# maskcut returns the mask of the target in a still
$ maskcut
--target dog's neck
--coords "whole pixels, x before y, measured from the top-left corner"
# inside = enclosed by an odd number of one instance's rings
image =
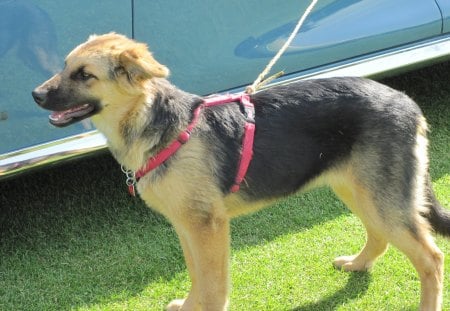
[[[149,157],[153,156],[159,151],[167,146],[189,124],[193,111],[201,102],[201,98],[185,92],[177,88],[165,79],[151,79],[141,94],[128,98],[126,103],[114,106],[114,113],[104,113],[92,118],[94,125],[106,136],[110,150],[119,163],[129,169],[135,171],[142,167]]]

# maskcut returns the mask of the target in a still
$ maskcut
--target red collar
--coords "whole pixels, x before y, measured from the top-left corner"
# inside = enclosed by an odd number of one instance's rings
[[[197,107],[194,111],[192,120],[184,131],[180,133],[177,139],[173,141],[170,145],[153,157],[149,158],[146,164],[134,173],[131,171],[124,171],[127,176],[127,184],[131,195],[135,196],[135,185],[138,180],[162,164],[167,160],[184,144],[190,139],[191,132],[195,127],[198,121],[201,111],[206,108],[219,105],[227,104],[239,101],[243,106],[246,117],[246,123],[244,127],[244,134],[242,142],[242,148],[237,172],[234,183],[229,191],[235,193],[240,189],[240,185],[244,179],[249,165],[253,155],[253,145],[255,128],[254,113],[254,107],[248,94],[240,93],[242,94],[233,94],[221,95],[205,98],[202,104]]]

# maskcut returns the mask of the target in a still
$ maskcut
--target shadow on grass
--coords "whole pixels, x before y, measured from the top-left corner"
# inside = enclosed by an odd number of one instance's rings
[[[305,305],[292,309],[292,311],[299,311],[322,310],[334,310],[344,304],[365,294],[367,291],[372,280],[370,273],[366,272],[352,272],[345,287],[336,292],[332,295],[324,298],[317,302],[312,303]]]

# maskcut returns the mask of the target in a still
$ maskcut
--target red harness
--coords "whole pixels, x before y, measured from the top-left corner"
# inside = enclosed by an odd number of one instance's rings
[[[253,145],[255,128],[254,111],[254,106],[251,102],[248,94],[229,94],[225,95],[221,95],[205,98],[202,104],[197,107],[194,111],[192,120],[184,131],[180,133],[177,139],[172,142],[169,146],[162,150],[156,155],[148,159],[147,163],[136,172],[122,169],[127,176],[127,183],[130,194],[135,197],[135,185],[137,181],[148,173],[156,168],[167,160],[184,144],[190,139],[191,131],[195,128],[202,110],[209,107],[232,103],[239,101],[243,106],[245,112],[246,120],[244,127],[244,132],[238,170],[235,178],[234,183],[230,189],[232,193],[236,192],[240,189],[240,185],[243,181],[253,155]]]

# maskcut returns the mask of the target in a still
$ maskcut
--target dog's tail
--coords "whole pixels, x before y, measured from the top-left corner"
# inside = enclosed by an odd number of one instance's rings
[[[429,212],[425,216],[428,220],[432,227],[435,232],[444,236],[450,237],[450,211],[443,208],[436,198],[432,188],[430,175],[428,175],[426,183],[426,193],[429,204]]]

